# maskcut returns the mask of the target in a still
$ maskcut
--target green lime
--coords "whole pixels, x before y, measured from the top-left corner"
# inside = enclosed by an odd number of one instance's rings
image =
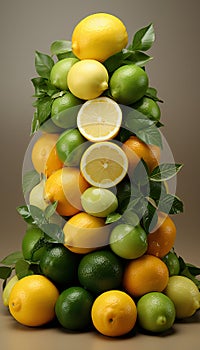
[[[55,124],[57,126],[64,129],[68,128],[72,128],[77,126],[77,115],[79,110],[82,103],[82,100],[81,100],[76,97],[70,92],[66,92],[64,95],[55,99],[54,100],[52,104],[51,114],[52,120]]]
[[[59,138],[56,144],[56,148],[59,159],[67,166],[77,166],[80,164],[80,160],[84,151],[85,151],[85,145],[86,147],[85,139],[80,133],[77,129],[68,129],[62,133]]]
[[[192,316],[196,311],[196,310],[200,308],[200,293],[198,288],[194,282],[190,279],[188,277],[182,276],[171,276],[170,278],[169,276],[169,281],[167,286],[164,292],[173,302],[175,306],[176,312],[176,317],[182,319],[180,318],[184,318]]]
[[[51,117],[45,121],[40,127],[40,131],[48,133],[59,133],[63,131],[63,128],[61,128],[54,123]]]
[[[138,320],[139,324],[142,328],[151,332],[162,332],[166,331],[172,327],[174,323],[176,314],[175,307],[172,301],[167,296],[160,292],[151,292],[142,296],[139,300],[137,304]]]
[[[118,224],[112,231],[110,237],[110,246],[113,252],[117,255],[123,258],[128,259],[135,259],[143,255],[146,251],[148,246],[147,239],[147,235],[146,233],[140,225],[134,226],[126,224]]]
[[[132,107],[148,117],[150,119],[155,121],[159,121],[160,120],[160,116],[161,114],[160,109],[156,101],[152,100],[153,99],[146,97],[144,97],[141,99],[133,105],[132,106]]]
[[[8,282],[3,290],[2,297],[3,302],[4,306],[8,306],[9,304],[9,299],[11,291],[14,285],[17,283],[18,279],[17,275],[14,275]]]
[[[22,240],[22,251],[24,258],[24,259],[29,260],[35,262],[40,261],[41,257],[42,257],[46,249],[46,247],[44,241],[45,233],[39,228],[35,226],[29,226],[27,229],[25,234]]]
[[[176,254],[172,252],[169,252],[169,253],[162,258],[162,259],[167,266],[169,271],[169,275],[171,276],[174,275],[178,275],[180,271],[180,265],[179,260]]]
[[[89,187],[81,196],[81,201],[83,209],[89,214],[98,217],[105,217],[116,210],[118,206],[118,202],[116,196],[111,191],[107,189],[94,187]]]
[[[40,263],[40,268],[42,273],[53,282],[58,285],[62,286],[66,286],[76,282],[77,278],[77,269],[79,261],[77,255],[73,253],[66,248],[61,244],[52,244],[44,253],[41,258]]]
[[[130,65],[125,65],[115,70],[113,74],[110,79],[110,90],[111,94],[116,101],[121,104],[130,105],[134,103],[143,97],[148,87],[148,77],[146,72],[140,67],[131,63]]]
[[[68,73],[73,64],[79,61],[78,60],[77,58],[65,58],[55,63],[51,70],[50,74],[50,78],[51,84],[55,86],[61,90],[67,90],[68,88],[67,79]]]
[[[92,305],[94,300],[92,295],[82,287],[70,287],[62,292],[56,302],[55,309],[56,315],[59,322],[63,327],[69,330],[84,330],[88,328],[91,324],[91,311]]]
[[[78,276],[80,284],[91,292],[98,294],[111,289],[118,289],[121,283],[123,274],[123,268],[121,260],[112,252],[107,250],[94,251],[96,252],[89,253],[82,258],[79,265],[78,270]]]

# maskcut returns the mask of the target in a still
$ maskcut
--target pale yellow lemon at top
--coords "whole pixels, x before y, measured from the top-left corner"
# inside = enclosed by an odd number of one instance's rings
[[[93,99],[101,95],[104,91],[108,89],[108,82],[109,78],[108,73],[104,65],[99,62],[95,60],[89,59],[85,59],[74,64],[71,68],[68,73],[67,79],[68,87],[72,94],[77,97],[84,100],[88,100]]]
[[[126,155],[120,147],[114,143],[109,141],[99,142],[93,144],[87,148],[83,155],[81,159],[80,166],[81,172],[86,181],[93,186],[107,188],[112,187],[118,184],[125,176],[127,172],[128,166],[128,160]]]
[[[83,18],[76,26],[72,34],[72,50],[75,55],[80,59],[94,59],[103,62],[109,57],[120,51],[125,48],[128,42],[128,36],[126,28],[122,21],[117,17],[107,13],[96,13]]]
[[[77,125],[80,132],[87,140],[94,142],[105,141],[111,139],[115,137],[119,131],[121,125],[122,119],[122,112],[118,104],[113,100],[107,97],[98,97],[98,98],[87,101],[82,105],[78,113],[77,118]]]

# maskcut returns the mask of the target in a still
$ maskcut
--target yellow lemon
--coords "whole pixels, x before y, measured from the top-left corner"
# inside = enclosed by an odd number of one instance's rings
[[[57,289],[52,282],[51,282],[45,277],[41,275],[31,275],[23,278],[18,281],[12,288],[9,300],[9,309],[12,316],[20,323],[27,326],[40,326],[49,322],[55,317],[55,313],[54,308],[59,295],[59,293]]]
[[[126,334],[132,330],[135,325],[137,316],[137,309],[135,303],[131,297],[126,293],[122,291],[118,290],[111,290],[103,293],[98,296],[95,300],[93,304],[91,313],[94,326],[98,331],[104,335],[113,337],[122,335]]]
[[[196,310],[200,308],[200,293],[198,288],[193,281],[188,278],[189,277],[181,276],[170,276],[168,284],[164,292],[173,302],[175,306],[176,312],[176,317],[180,319],[192,316],[196,311]]]
[[[104,219],[102,218],[95,217],[84,212],[81,212],[71,217],[67,222],[63,228],[63,231],[65,236],[65,240],[64,245],[70,250],[75,253],[81,254],[85,254],[97,249],[108,244],[109,234],[110,232],[109,225],[105,225]]]
[[[107,188],[117,185],[125,176],[127,172],[128,166],[128,160],[125,153],[119,146],[112,142],[107,141],[103,142],[98,142],[91,145],[87,149],[82,156],[80,166],[81,172],[86,181],[93,186]]]
[[[107,13],[96,13],[86,17],[79,22],[76,26],[73,32],[72,37],[72,48],[73,52],[78,58],[83,59],[94,59],[103,62],[109,57],[125,48],[128,42],[128,36],[127,31],[125,26],[121,20],[115,16]]]
[[[93,142],[104,141],[114,138],[117,134],[120,128],[122,120],[122,112],[118,104],[113,100],[107,97],[98,97],[98,98],[91,100],[85,102],[81,107],[78,113],[77,120],[77,125],[80,132],[86,139]]]
[[[52,134],[44,133],[38,138],[33,147],[31,157],[33,165],[35,169],[38,173],[43,173],[47,177],[48,177],[54,172],[59,169],[63,167],[63,163],[61,161],[58,157],[56,149],[56,143],[59,137],[59,134]]]
[[[68,73],[67,81],[69,89],[73,95],[79,98],[84,100],[88,100],[93,99],[101,95],[108,87],[108,73],[105,67],[99,62],[95,60],[89,59],[85,59],[74,64],[71,68]]]

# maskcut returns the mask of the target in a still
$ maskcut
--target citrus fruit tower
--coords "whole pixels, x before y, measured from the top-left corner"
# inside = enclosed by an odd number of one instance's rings
[[[38,76],[32,79],[34,90],[34,114],[31,128],[32,138],[25,155],[23,167],[23,191],[26,204],[16,208],[25,221],[26,228],[21,244],[21,250],[10,254],[1,261],[0,276],[3,280],[3,302],[15,320],[26,326],[35,327],[51,323],[52,327],[61,327],[78,332],[92,330],[111,337],[140,332],[161,333],[175,326],[175,320],[192,316],[200,308],[199,275],[200,269],[185,261],[175,252],[176,226],[172,216],[183,212],[183,203],[175,194],[176,175],[183,165],[175,163],[171,153],[171,161],[165,161],[166,151],[169,159],[170,150],[161,132],[162,126],[160,105],[163,101],[157,96],[157,90],[151,87],[146,67],[152,57],[147,54],[155,39],[153,24],[136,31],[130,44],[125,24],[116,16],[106,13],[95,13],[81,19],[72,32],[71,41],[59,40],[53,42],[50,48],[51,55],[35,51],[35,65]]]

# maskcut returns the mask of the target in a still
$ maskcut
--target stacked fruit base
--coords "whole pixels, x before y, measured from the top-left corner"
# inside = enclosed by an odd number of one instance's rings
[[[39,326],[52,322],[52,326],[61,326],[71,331],[96,330],[106,336],[119,336],[130,333],[133,329],[158,333],[168,330],[175,324],[175,320],[192,316],[200,306],[200,283],[196,276],[200,274],[200,269],[185,261],[175,253],[176,226],[171,216],[183,212],[183,202],[175,195],[176,175],[183,165],[175,163],[169,147],[160,130],[163,125],[160,121],[161,113],[156,89],[150,87],[145,65],[152,58],[145,53],[153,44],[155,36],[152,24],[136,32],[131,43],[127,48],[128,34],[121,20],[110,14],[98,13],[89,16],[80,21],[74,29],[71,41],[58,40],[51,45],[51,56],[39,52],[35,53],[35,64],[38,77],[31,79],[35,89],[35,111],[31,128],[33,136],[25,155],[23,167],[23,190],[26,204],[16,208],[28,225],[21,244],[21,251],[12,253],[1,261],[0,276],[3,280],[3,301],[16,321],[27,326]]]

